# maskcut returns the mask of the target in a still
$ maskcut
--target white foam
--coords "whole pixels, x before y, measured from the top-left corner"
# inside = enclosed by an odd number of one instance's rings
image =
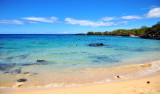
[[[22,82],[16,82],[16,84],[11,87],[15,88],[20,87],[18,86],[25,84]]]
[[[61,87],[65,84],[63,83],[52,83],[54,84],[49,84],[44,86],[45,88],[54,87]]]

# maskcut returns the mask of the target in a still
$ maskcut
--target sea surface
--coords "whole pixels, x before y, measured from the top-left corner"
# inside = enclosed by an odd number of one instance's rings
[[[152,70],[146,71],[146,69],[154,64],[150,64],[145,65],[144,63],[151,62],[155,61],[160,60],[160,40],[143,39],[136,37],[129,37],[109,36],[75,35],[37,34],[1,34],[0,37],[0,88],[9,87],[15,87],[19,86],[26,87],[51,87],[51,86],[55,87],[70,86],[94,83],[109,82],[113,80],[119,80],[119,78],[124,79],[132,78],[136,75],[142,75],[146,74]],[[89,46],[89,44],[94,44],[96,43],[103,43],[105,46]],[[17,81],[22,78],[27,79],[27,81],[23,82],[19,82]],[[159,69],[160,65],[155,65],[153,66],[159,66],[153,69]],[[121,67],[119,66],[129,66],[127,67]],[[139,67],[132,67],[136,65]],[[140,65],[144,64],[144,66]]]

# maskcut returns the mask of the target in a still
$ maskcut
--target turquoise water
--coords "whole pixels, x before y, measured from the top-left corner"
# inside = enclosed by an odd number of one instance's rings
[[[46,76],[49,80],[54,79],[51,83],[59,83],[65,80],[65,78],[69,79],[69,77],[75,76],[81,72],[89,68],[95,69],[115,67],[123,65],[137,64],[142,63],[154,61],[160,59],[160,41],[158,40],[143,39],[136,37],[125,37],[107,36],[103,36],[71,35],[0,35],[0,70],[1,76],[0,81],[4,82],[10,80],[12,76],[14,80],[19,78],[14,75],[17,75],[24,72],[28,72],[36,75],[31,78],[37,78],[43,75],[42,81]],[[96,47],[92,47],[88,45],[95,43],[103,43],[105,46]],[[12,72],[17,68],[21,69],[21,73],[17,73]],[[45,60],[45,62],[37,62],[37,60]],[[60,78],[62,80],[56,80]],[[5,86],[5,82],[2,86]]]

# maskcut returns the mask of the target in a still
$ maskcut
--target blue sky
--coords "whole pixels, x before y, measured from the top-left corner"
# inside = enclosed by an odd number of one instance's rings
[[[160,0],[0,0],[0,34],[58,34],[85,33],[89,31],[111,31],[117,29],[126,29],[139,28],[142,26],[151,26],[155,24],[159,21],[160,21]]]

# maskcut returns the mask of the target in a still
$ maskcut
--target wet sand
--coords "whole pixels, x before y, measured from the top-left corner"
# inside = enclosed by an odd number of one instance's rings
[[[63,73],[59,73],[59,74],[52,71],[53,72],[45,73],[40,73],[35,75],[28,73],[30,74],[23,74],[25,73],[17,74],[5,74],[1,72],[1,78],[5,79],[8,78],[8,80],[1,80],[0,83],[0,88],[16,88],[20,87],[23,88],[40,88],[38,87],[44,88],[57,87],[61,88],[68,87],[80,86],[91,85],[95,84],[121,81],[137,79],[138,78],[144,77],[144,76],[152,74],[160,70],[160,60],[152,62],[143,64],[133,64],[125,66],[114,67],[110,68],[104,68],[94,69],[88,68],[80,72],[74,72],[74,74],[70,74],[73,72],[67,71],[66,71],[62,74]],[[17,82],[20,78],[24,78],[28,80],[24,82]],[[41,76],[44,75],[46,76]]]
[[[49,85],[40,87],[25,87],[25,84],[28,82],[22,83],[17,83],[20,84],[13,88],[14,87],[2,88],[0,90],[0,94],[160,94],[160,60],[152,62],[149,63],[132,65],[126,66],[115,67],[104,69],[106,68],[96,69],[89,69],[85,70],[86,74],[87,72],[90,73],[86,75],[88,75],[92,73],[101,74],[101,72],[111,73],[114,74],[110,77],[113,77],[112,80],[103,82],[103,81],[98,83],[98,82],[90,84],[80,85],[81,86],[74,85],[74,84],[69,87],[53,87]],[[92,79],[96,78],[97,76],[98,75],[94,75]],[[34,84],[34,82],[33,82],[29,84]],[[48,81],[48,79],[45,80]]]
[[[59,88],[38,88],[40,89],[28,88],[29,89],[25,88],[21,89],[22,88],[16,89],[1,89],[0,94],[160,94],[160,71],[159,71],[155,73],[142,78],[131,80],[121,81],[117,82],[113,82],[101,84],[90,85],[78,87]]]

